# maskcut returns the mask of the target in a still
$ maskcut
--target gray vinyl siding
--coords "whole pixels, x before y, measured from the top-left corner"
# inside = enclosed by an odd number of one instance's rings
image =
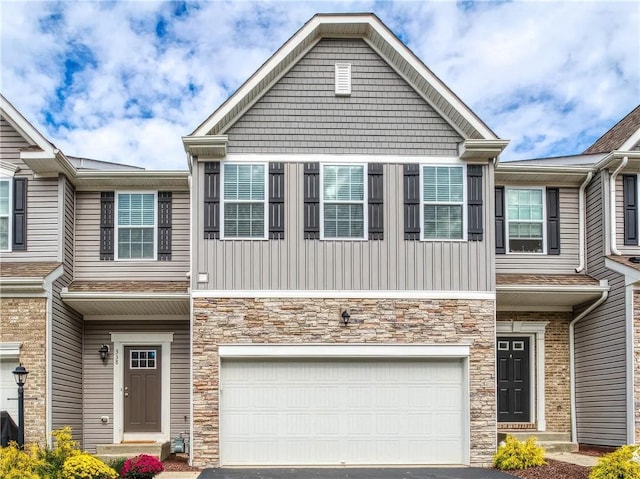
[[[560,188],[560,255],[520,254],[495,254],[496,270],[497,274],[506,273],[547,274],[551,273],[560,274],[574,274],[579,260],[579,201],[578,188]]]
[[[291,163],[285,164],[285,239],[260,241],[204,240],[202,191],[204,182],[203,163],[194,164],[194,217],[194,273],[208,272],[208,283],[193,282],[193,289],[228,290],[398,290],[490,291],[494,289],[494,245],[493,226],[486,223],[494,207],[493,195],[484,195],[483,213],[484,221],[484,241],[404,241],[403,204],[403,164],[384,164],[384,240],[357,241],[309,240],[303,239],[303,163]],[[493,191],[493,177],[490,165],[486,165],[483,173],[484,191]],[[271,156],[264,159],[277,161],[277,156]]]
[[[577,435],[579,443],[613,446],[626,444],[626,385],[625,296],[624,277],[605,268],[604,263],[604,236],[607,230],[604,223],[607,216],[603,207],[602,195],[608,190],[604,187],[605,175],[599,174],[587,189],[587,227],[588,273],[598,279],[609,279],[610,293],[606,302],[575,325],[576,397]]]
[[[77,193],[76,226],[76,247],[75,280],[154,280],[158,281],[175,280],[185,280],[189,267],[189,193],[185,191],[173,192],[172,207],[172,261],[100,261],[99,247],[100,231],[100,192],[89,192],[83,191]]]
[[[66,426],[71,426],[75,441],[82,441],[83,418],[82,413],[82,348],[83,326],[82,316],[74,310],[62,302],[59,292],[72,281],[74,230],[75,188],[65,177],[60,177],[61,204],[63,205],[65,216],[62,250],[64,254],[63,259],[64,274],[53,284],[52,313],[52,351],[51,372],[52,394],[51,403],[52,425],[54,430]]]
[[[144,321],[136,322],[128,321],[86,322],[83,351],[83,366],[84,374],[83,391],[84,397],[82,410],[84,415],[84,448],[88,451],[94,453],[97,444],[113,444],[113,357],[111,353],[106,364],[101,361],[98,351],[102,344],[113,346],[110,339],[110,332],[174,332],[174,338],[171,347],[171,426],[170,438],[175,438],[181,433],[188,432],[189,416],[189,323],[187,318],[182,322],[158,322],[150,318]],[[104,425],[101,421],[101,416],[109,416],[109,423]]]
[[[19,166],[20,170],[16,173],[15,177],[24,177],[28,178],[27,201],[27,251],[2,252],[2,260],[37,262],[54,262],[59,261],[58,220],[58,178],[42,178],[34,179],[33,173],[20,159],[20,149],[30,146],[24,139],[3,117],[0,121],[0,156],[2,160]]]
[[[361,39],[323,39],[298,62],[259,100],[237,121],[227,131],[229,153],[291,153],[421,155],[457,156],[461,136],[399,75],[369,46]],[[352,63],[352,92],[350,96],[335,96],[334,67],[337,62]]]

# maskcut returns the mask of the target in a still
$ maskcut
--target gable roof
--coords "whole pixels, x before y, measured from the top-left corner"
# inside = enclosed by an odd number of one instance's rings
[[[25,140],[29,144],[52,158],[55,157],[56,147],[43,136],[0,92],[0,114]]]
[[[361,38],[370,46],[400,75],[444,118],[466,139],[480,139],[497,140],[495,133],[478,117],[410,50],[372,13],[358,14],[316,14],[282,46],[230,97],[208,118],[189,135],[184,140],[193,143],[193,138],[208,135],[222,136],[231,126],[312,48],[323,38]]]
[[[584,154],[599,153],[607,153],[616,150],[629,150],[635,146],[640,140],[640,105],[639,105],[629,113],[613,127],[604,134],[599,139],[583,152]]]

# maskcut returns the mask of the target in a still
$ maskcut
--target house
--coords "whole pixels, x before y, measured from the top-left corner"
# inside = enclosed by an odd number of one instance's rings
[[[166,455],[170,440],[189,435],[191,460],[196,466],[460,464],[489,465],[501,434],[535,435],[552,447],[576,448],[578,443],[611,446],[637,442],[640,436],[640,330],[638,180],[640,169],[640,106],[580,155],[500,163],[499,156],[506,144],[372,14],[315,15],[194,132],[182,138],[189,162],[185,171],[151,171],[64,155],[1,96],[0,174],[0,350],[3,410],[14,408],[12,369],[21,361],[30,372],[27,389],[27,441],[44,441],[51,429],[70,424],[85,450],[107,454],[152,441]]]
[[[189,298],[187,274],[189,270],[189,192],[187,171],[148,172],[138,168],[66,156],[38,132],[5,98],[1,97],[1,171],[0,184],[2,207],[0,290],[0,357],[2,361],[2,410],[8,410],[17,422],[14,381],[11,372],[19,362],[29,371],[26,388],[25,441],[47,442],[50,430],[69,425],[85,449],[95,451],[98,445],[118,443],[124,440],[153,440],[167,447],[169,439],[189,431]]]
[[[372,14],[314,16],[215,112],[184,139],[192,176],[192,241],[191,284],[193,307],[193,458],[196,465],[381,464],[490,464],[496,443],[495,362],[495,238],[493,227],[494,160],[508,143],[493,132]]]

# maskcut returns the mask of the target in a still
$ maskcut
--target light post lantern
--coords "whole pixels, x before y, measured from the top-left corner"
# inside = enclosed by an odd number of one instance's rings
[[[28,371],[20,364],[13,372],[15,380],[18,387],[18,437],[17,442],[20,449],[24,449],[24,387],[28,373]]]

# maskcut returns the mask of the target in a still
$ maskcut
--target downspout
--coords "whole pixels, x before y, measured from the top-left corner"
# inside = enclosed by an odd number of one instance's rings
[[[612,174],[610,178],[610,229],[610,248],[612,254],[620,256],[621,252],[617,249],[616,230],[616,192],[615,181],[619,172],[628,164],[628,157],[624,156],[621,163]]]
[[[581,185],[579,191],[579,264],[577,268],[575,268],[576,273],[582,272],[585,268],[585,228],[586,206],[585,191],[593,176],[593,172],[589,171],[585,180]]]
[[[596,308],[602,304],[608,298],[608,289],[602,292],[601,297],[597,300],[570,322],[569,329],[570,378],[571,424],[571,441],[577,444],[577,429],[576,406],[575,369],[575,340],[574,336],[575,324],[577,323]]]

